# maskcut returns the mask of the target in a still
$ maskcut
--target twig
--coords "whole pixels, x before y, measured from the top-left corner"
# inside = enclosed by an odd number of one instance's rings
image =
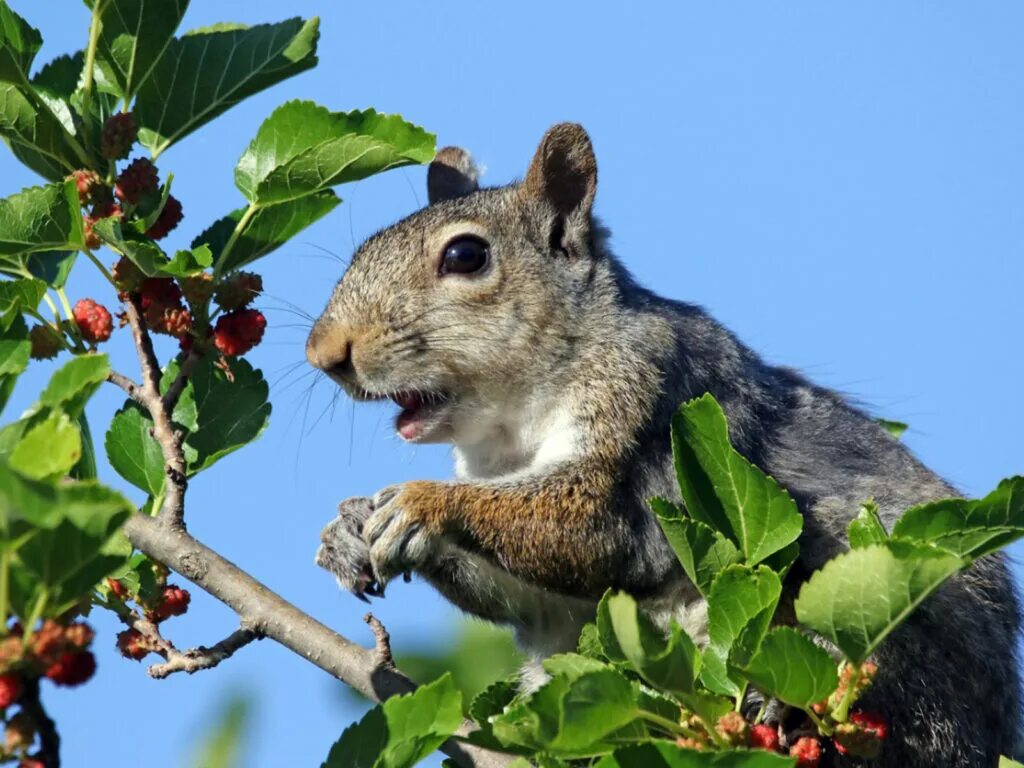
[[[137,513],[126,522],[124,529],[133,546],[168,566],[233,609],[247,626],[288,648],[372,700],[379,701],[415,690],[416,685],[398,670],[379,667],[377,650],[366,649],[350,641],[306,614],[229,561],[194,538],[183,529],[165,526],[153,518]],[[472,745],[449,740],[440,748],[460,765],[469,768],[506,768],[513,758]],[[466,736],[475,726],[467,721],[455,735]]]
[[[115,371],[111,371],[107,376],[107,380],[125,391],[128,396],[140,404],[144,405],[140,397],[140,386],[128,377]]]
[[[248,628],[239,628],[223,640],[210,647],[201,646],[181,652],[176,650],[169,652],[166,663],[150,665],[147,674],[156,679],[163,679],[174,673],[183,671],[189,674],[193,674],[198,671],[215,667],[221,662],[230,657],[238,650],[262,636]]]
[[[23,710],[31,719],[39,735],[40,741],[40,749],[38,756],[45,768],[60,768],[60,738],[55,724],[43,707],[40,696],[39,678],[27,677],[24,680],[24,689],[20,701]]]
[[[188,380],[200,356],[194,351],[190,351],[184,358],[181,363],[179,373],[168,389],[166,393],[163,397],[163,408],[168,414],[172,414],[188,382]]]
[[[375,661],[378,668],[381,669],[396,670],[396,666],[394,660],[390,643],[390,636],[383,624],[371,613],[367,613],[364,617],[364,620],[370,627],[375,639]]]
[[[161,369],[155,354],[150,336],[144,325],[137,296],[129,296],[124,305],[139,359],[142,376],[142,383],[135,397],[149,412],[153,420],[153,436],[161,448],[164,460],[166,481],[163,505],[158,514],[159,519],[171,527],[184,527],[184,496],[187,485],[186,469],[182,446],[182,436],[173,426],[170,411],[164,407],[164,401],[160,394]]]

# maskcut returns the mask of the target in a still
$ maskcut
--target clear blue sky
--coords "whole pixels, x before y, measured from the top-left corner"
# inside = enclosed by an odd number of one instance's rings
[[[907,441],[924,460],[970,494],[984,493],[1004,476],[1024,470],[1021,331],[1024,323],[1024,49],[1020,43],[1024,6],[1017,2],[961,3],[668,3],[647,7],[575,2],[459,3],[202,0],[185,17],[189,28],[223,20],[258,22],[321,14],[320,67],[246,102],[164,155],[161,167],[172,171],[187,217],[168,244],[181,245],[241,200],[232,183],[232,167],[264,116],[287,98],[310,98],[336,109],[369,107],[399,113],[437,133],[441,144],[466,145],[486,168],[485,181],[499,185],[522,173],[543,130],[556,120],[580,121],[590,130],[600,165],[597,211],[613,228],[615,248],[642,281],[671,296],[701,303],[772,361],[791,365],[869,405],[879,415],[911,422]],[[269,336],[252,357],[274,383],[272,424],[258,443],[192,483],[188,523],[202,539],[344,634],[366,642],[361,606],[312,564],[318,533],[339,499],[407,479],[448,477],[451,463],[444,448],[403,446],[391,432],[391,407],[339,405],[320,419],[333,394],[326,382],[305,399],[305,369],[286,377],[288,366],[303,359],[304,327],[284,306],[319,312],[341,271],[356,242],[419,206],[425,198],[423,169],[407,169],[342,190],[344,206],[258,266],[268,288]],[[157,682],[113,652],[114,621],[97,614],[99,672],[82,690],[44,691],[63,732],[67,768],[145,764],[151,768],[181,766],[201,722],[231,688],[255,694],[259,710],[245,767],[317,766],[343,727],[357,715],[322,672],[267,641],[208,673]],[[455,613],[424,585],[396,585],[375,610],[388,626],[399,649],[446,642]],[[86,12],[78,0],[10,0],[47,38],[41,61],[84,45]],[[188,615],[167,625],[179,645],[215,642],[235,626],[230,612],[198,594]],[[36,182],[7,153],[1,153],[0,195]],[[89,411],[98,433],[122,399],[109,387]],[[22,380],[12,409],[23,407],[50,370],[41,365]],[[71,286],[75,298],[98,293],[100,286],[83,262]],[[136,372],[125,336],[110,345],[117,367]]]

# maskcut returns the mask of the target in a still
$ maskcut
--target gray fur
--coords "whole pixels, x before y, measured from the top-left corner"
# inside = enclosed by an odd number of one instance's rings
[[[567,187],[578,208],[550,195],[551,178],[535,175],[538,161],[551,166],[552,143],[545,139],[525,183],[446,197],[373,237],[361,247],[309,339],[309,357],[357,397],[376,397],[403,390],[451,392],[450,428],[437,436],[464,451],[463,481],[494,487],[523,486],[542,494],[562,469],[531,472],[531,445],[471,431],[481,414],[528,408],[530,403],[567,404],[581,429],[584,458],[618,445],[615,490],[598,522],[583,531],[573,545],[604,553],[599,573],[565,573],[558,579],[536,577],[509,552],[489,549],[468,533],[441,536],[428,547],[417,531],[405,531],[419,553],[400,552],[387,565],[415,568],[457,606],[483,618],[512,625],[525,646],[540,654],[568,649],[605,587],[627,588],[656,614],[692,616],[691,631],[700,632],[701,605],[644,502],[652,495],[678,498],[668,433],[669,418],[680,403],[710,391],[725,409],[735,448],[789,489],[805,518],[800,560],[786,581],[789,596],[812,571],[845,549],[845,527],[863,501],[873,497],[889,527],[907,506],[957,494],[864,412],[791,370],[768,365],[699,307],[660,297],[638,285],[607,248],[607,234],[589,215],[596,174],[582,128],[561,126],[554,138],[572,145],[560,149],[579,166]],[[877,655],[879,676],[863,705],[889,717],[891,736],[877,765],[886,768],[990,768],[1014,748],[1020,723],[1020,682],[1015,657],[1020,622],[1017,598],[1002,554],[985,558],[936,594],[887,640]],[[473,222],[492,244],[496,259],[493,273],[476,283],[439,282],[434,265],[434,234],[461,222]],[[353,527],[341,525],[325,537],[324,567],[351,575],[365,573],[367,553],[352,540]],[[392,508],[369,525],[382,537],[402,514]],[[532,536],[562,536],[557,519]]]

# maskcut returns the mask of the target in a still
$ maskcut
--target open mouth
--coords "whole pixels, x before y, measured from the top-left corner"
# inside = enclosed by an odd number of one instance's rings
[[[444,393],[412,391],[394,394],[390,398],[402,409],[396,419],[396,431],[405,441],[416,441],[425,438],[438,427],[443,421],[449,405],[449,398]]]

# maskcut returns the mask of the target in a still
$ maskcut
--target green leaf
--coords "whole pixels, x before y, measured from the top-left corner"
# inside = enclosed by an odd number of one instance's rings
[[[675,694],[693,694],[702,659],[693,642],[674,622],[667,637],[655,627],[648,617],[639,611],[636,601],[626,593],[607,593],[598,605],[597,624],[605,654],[612,659],[625,658],[635,671],[657,689]]]
[[[48,417],[31,428],[17,444],[9,458],[10,466],[25,476],[35,480],[53,480],[67,476],[82,456],[82,442],[78,427],[66,413],[59,411],[52,411]]]
[[[334,209],[342,201],[333,191],[329,190],[288,202],[256,209],[246,218],[246,208],[237,209],[213,224],[193,241],[192,247],[208,244],[214,255],[216,274],[222,274],[242,267],[268,254]],[[238,226],[242,226],[229,253],[224,258],[224,249]]]
[[[1004,756],[1001,756],[999,761],[998,768],[1024,768],[1024,764],[1020,763],[1009,758]]]
[[[32,278],[24,278],[10,281],[0,281],[0,314],[6,314],[12,310],[16,312],[29,311],[35,311],[46,292],[46,285],[43,281]]]
[[[755,565],[796,541],[802,529],[802,517],[790,496],[772,479],[751,464],[730,445],[726,418],[721,408],[711,395],[705,395],[681,406],[672,421],[672,440],[678,480],[687,511],[696,520],[728,536],[739,548],[748,564]]]
[[[577,653],[586,657],[598,660],[602,660],[606,659],[601,642],[599,631],[595,622],[587,622],[583,627],[581,631],[577,646]]]
[[[0,261],[18,264],[17,256],[34,252],[84,248],[82,222],[77,195],[73,181],[30,188],[0,201]]]
[[[252,717],[252,706],[249,700],[237,694],[232,694],[224,701],[219,701],[206,717],[212,723],[205,728],[206,732],[191,764],[195,768],[239,768],[247,733],[250,729]]]
[[[135,111],[140,128],[139,140],[156,157],[174,143],[247,97],[315,65],[319,22],[316,18],[306,21],[296,18],[284,22],[251,27],[215,28],[194,31],[172,41],[138,93]]]
[[[99,39],[98,52],[116,83],[119,94],[129,100],[146,80],[172,40],[188,6],[188,0],[107,0],[102,7],[102,24]]]
[[[16,85],[0,81],[0,136],[10,147],[17,159],[29,168],[50,181],[57,182],[85,163],[73,144],[74,138],[60,118],[45,105],[42,95],[32,101]]]
[[[15,82],[23,82],[42,44],[42,37],[38,30],[32,27],[22,18],[13,12],[5,1],[0,1],[0,80]]]
[[[658,742],[617,749],[613,756],[602,759],[594,768],[795,768],[796,758],[779,755],[762,750],[742,750],[705,752],[679,748],[671,742]]]
[[[165,481],[163,453],[151,433],[153,421],[135,402],[129,401],[113,417],[105,439],[105,448],[110,464],[119,475],[133,485],[155,497],[163,491]]]
[[[636,724],[639,713],[634,686],[621,674],[610,667],[573,677],[563,676],[555,677],[527,698],[516,701],[502,714],[492,719],[493,733],[505,745],[520,745],[564,757],[584,757],[609,752],[625,727]],[[642,727],[631,729],[631,740],[642,737],[646,732]]]
[[[888,546],[874,545],[849,551],[828,562],[803,585],[795,605],[798,620],[804,625],[833,641],[853,663],[861,663],[875,650],[885,637],[903,621],[937,588],[966,564],[960,557],[940,551],[893,541]]]
[[[189,458],[189,474],[195,474],[209,467],[221,458],[255,440],[267,425],[271,411],[268,386],[261,373],[253,368],[245,359],[236,359],[229,361],[234,381],[229,381],[224,371],[208,359],[196,366],[186,389],[187,396],[195,404],[197,428],[186,437],[186,446],[195,454]],[[188,407],[187,399],[183,406]]]
[[[68,277],[78,255],[76,251],[67,252],[49,251],[18,256],[9,261],[0,261],[0,273],[18,278],[28,276],[41,280],[47,285],[54,288],[62,288],[66,283]]]
[[[110,373],[109,359],[106,354],[91,353],[74,357],[53,374],[47,386],[40,395],[39,402],[43,407],[60,408],[76,419],[84,409],[85,403]]]
[[[435,137],[397,115],[381,115],[372,110],[335,113],[310,101],[291,101],[279,107],[263,124],[238,163],[235,174],[236,184],[250,202],[262,205],[289,201],[339,184],[364,178],[388,169],[410,164],[429,162],[435,154]]]
[[[130,230],[123,229],[119,218],[111,217],[97,221],[92,230],[101,238],[100,239],[118,253],[122,253],[147,276],[155,276],[163,274],[169,263],[168,257],[152,240]]]
[[[202,245],[189,250],[178,250],[170,262],[160,269],[161,274],[176,277],[187,277],[203,271],[212,265],[213,256],[209,246]]]
[[[701,680],[713,692],[728,696],[738,696],[743,688],[732,670],[736,667],[743,668],[758,649],[773,616],[781,593],[781,583],[777,574],[765,566],[754,568],[734,565],[722,571],[713,583],[708,599],[708,624],[709,644],[704,653]]]
[[[903,422],[884,419],[879,418],[875,421],[886,430],[892,437],[899,439],[906,432],[909,427],[909,424]]]
[[[868,502],[862,505],[857,517],[850,522],[847,528],[848,538],[851,548],[857,549],[876,544],[885,544],[888,540],[888,535],[880,518],[877,505],[873,502]]]
[[[765,693],[795,707],[807,709],[813,704],[824,700],[835,691],[838,685],[837,665],[827,652],[797,630],[789,627],[778,627],[765,635],[760,648],[743,671],[748,680]]]
[[[650,503],[658,521],[679,561],[690,580],[705,596],[709,593],[713,580],[721,570],[742,560],[742,555],[735,545],[726,537],[704,524],[686,516],[684,512],[675,505],[663,499],[653,498]]]
[[[1024,535],[1024,477],[1018,476],[1002,480],[996,489],[983,498],[975,500],[947,499],[917,506],[907,510],[894,526],[893,537],[926,543],[965,558],[973,560],[1002,548]]]
[[[446,675],[433,683],[422,686],[412,693],[390,698],[374,709],[358,723],[348,728],[332,747],[323,768],[405,768],[420,761],[440,746],[460,726],[462,719],[462,698],[450,677]]]
[[[31,345],[28,335],[28,327],[21,315],[15,312],[10,324],[6,329],[0,322],[0,411],[5,406],[13,390],[14,384],[20,374],[27,368],[30,357]]]

